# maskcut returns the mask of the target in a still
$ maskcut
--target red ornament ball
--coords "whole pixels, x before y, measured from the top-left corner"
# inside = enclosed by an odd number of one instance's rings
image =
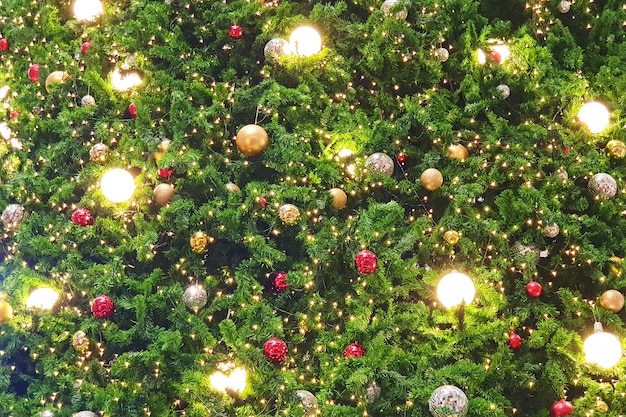
[[[28,71],[28,75],[29,79],[33,82],[38,82],[39,80],[39,74],[40,64],[33,64],[29,66]]]
[[[344,358],[346,359],[355,358],[359,358],[363,356],[365,352],[364,350],[356,340],[355,342],[347,346],[344,351]]]
[[[574,408],[572,404],[564,399],[562,399],[552,404],[550,411],[550,417],[558,417],[571,415],[574,411]]]
[[[509,347],[513,350],[517,351],[518,350],[522,347],[522,339],[519,335],[515,333],[511,333],[509,336],[508,343]]]
[[[242,38],[243,36],[243,30],[240,26],[236,25],[232,25],[229,30],[229,35],[231,38],[236,40]]]
[[[398,154],[396,158],[399,164],[404,164],[407,160],[407,155],[403,154]]]
[[[174,172],[175,171],[171,168],[158,168],[157,172],[159,177],[162,179],[163,179],[167,180],[171,178]]]
[[[106,295],[101,295],[93,300],[91,307],[91,310],[95,317],[104,319],[108,318],[112,316],[115,308],[115,305],[112,299]]]
[[[273,293],[280,293],[284,291],[291,286],[287,283],[287,273],[283,271],[280,271],[275,273],[271,274],[272,281],[271,286]]]
[[[21,113],[18,111],[17,110],[13,111],[10,115],[10,118],[13,119],[17,119],[18,117]]]
[[[354,261],[356,268],[359,273],[364,275],[373,273],[377,268],[378,264],[376,255],[372,252],[367,250],[363,250],[356,254]]]
[[[8,51],[10,47],[8,40],[5,38],[1,38],[0,41],[0,50],[3,51]]]
[[[282,340],[275,337],[270,339],[264,344],[263,351],[264,355],[273,363],[277,364],[285,360],[287,356],[288,349],[286,343]]]
[[[530,281],[526,286],[525,290],[527,295],[531,298],[537,298],[541,296],[542,292],[542,288],[541,284],[535,281]]]
[[[491,50],[489,54],[492,60],[499,64],[501,63],[502,59],[502,58],[501,54],[494,50]]]
[[[85,55],[90,47],[92,46],[92,43],[88,41],[85,41],[81,46],[81,54]]]
[[[259,204],[263,207],[266,207],[268,204],[267,200],[264,196],[260,196],[258,200]]]
[[[133,103],[131,103],[128,107],[128,112],[132,117],[136,117],[137,113],[137,108],[135,104]]]
[[[94,221],[94,218],[91,212],[87,209],[79,208],[72,213],[71,217],[71,221],[80,226],[85,226],[92,225]]]

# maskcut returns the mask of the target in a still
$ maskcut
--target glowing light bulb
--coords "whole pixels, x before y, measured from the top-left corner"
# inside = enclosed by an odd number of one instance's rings
[[[135,189],[135,184],[133,176],[126,170],[119,168],[114,168],[102,175],[100,188],[104,196],[110,201],[116,203],[121,203],[131,198]]]
[[[295,54],[301,56],[311,56],[321,51],[322,45],[322,40],[319,33],[313,28],[309,26],[302,26],[295,29],[292,33],[289,40],[290,45]]]
[[[602,323],[598,322],[594,322],[594,333],[585,340],[583,346],[583,350],[585,354],[585,359],[587,363],[595,364],[604,368],[611,368],[619,361],[622,356],[622,347],[617,337],[610,333],[603,331]]]
[[[580,121],[587,126],[591,133],[599,133],[607,127],[609,123],[610,114],[607,108],[601,103],[593,101],[584,104],[579,111],[577,116]]]
[[[236,367],[235,364],[229,362],[218,364],[218,370],[209,377],[209,381],[212,387],[217,390],[226,393],[238,393],[246,389],[247,381],[247,373],[244,368]]]
[[[27,300],[27,307],[33,309],[47,310],[51,310],[57,302],[59,297],[59,293],[52,289],[47,287],[43,287],[34,290],[31,292]]]
[[[115,69],[111,74],[111,80],[113,88],[119,91],[126,91],[138,86],[142,84],[142,78],[138,73],[130,71],[125,71],[123,74],[119,69]]]
[[[103,13],[103,6],[101,0],[76,0],[73,9],[74,13],[74,17],[78,20],[83,21],[95,21],[97,17]]]
[[[472,279],[466,275],[453,270],[452,272],[442,277],[437,286],[437,296],[440,302],[447,308],[453,307],[462,303],[467,304],[471,303],[475,296],[475,288]]]

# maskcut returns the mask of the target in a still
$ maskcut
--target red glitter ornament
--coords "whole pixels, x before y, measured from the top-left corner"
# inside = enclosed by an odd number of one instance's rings
[[[266,207],[268,203],[265,197],[264,196],[260,196],[258,200],[260,205],[263,207]]]
[[[542,288],[541,284],[535,281],[531,281],[526,285],[525,290],[527,295],[531,298],[537,298],[541,296],[542,292]]]
[[[80,226],[87,226],[93,224],[94,220],[92,213],[88,209],[80,208],[72,213],[71,217],[71,221]]]
[[[276,364],[281,362],[285,360],[287,356],[288,349],[286,343],[282,340],[275,337],[270,339],[265,343],[263,348],[263,352],[267,359]]]
[[[574,411],[574,408],[571,403],[565,400],[566,399],[562,399],[552,404],[550,411],[550,417],[558,417],[571,415]]]
[[[280,271],[275,273],[271,274],[272,281],[271,286],[273,293],[280,293],[284,291],[291,286],[287,283],[287,273],[283,271]]]
[[[128,106],[128,110],[129,114],[133,117],[136,117],[137,113],[137,108],[135,104],[133,103],[132,103]]]
[[[362,250],[356,255],[354,260],[356,268],[361,275],[370,274],[374,272],[377,268],[378,264],[376,255],[372,252],[367,250]]]
[[[92,43],[88,41],[85,41],[81,46],[81,54],[85,55],[90,47],[92,46]]]
[[[407,155],[403,154],[399,154],[401,155],[397,155],[396,160],[397,158],[398,163],[403,164],[407,161]]]
[[[174,172],[175,171],[171,168],[158,168],[157,172],[159,177],[163,179],[167,180],[171,178]]]
[[[364,350],[356,340],[355,342],[347,346],[344,351],[344,357],[345,359],[354,358],[358,358],[363,356],[365,352]]]
[[[229,30],[229,35],[231,38],[236,40],[242,38],[243,36],[243,30],[240,26],[236,25],[232,25]]]
[[[5,38],[1,38],[0,41],[0,50],[3,51],[8,51],[10,47],[8,40]]]
[[[29,66],[28,71],[28,75],[29,79],[33,82],[38,82],[39,80],[39,74],[40,64],[33,64]]]
[[[95,317],[105,319],[111,317],[113,314],[115,307],[114,303],[112,299],[106,295],[101,295],[93,300],[91,307],[91,310]]]
[[[522,346],[522,339],[518,334],[514,333],[510,333],[509,337],[508,342],[509,347],[513,350],[519,350]]]

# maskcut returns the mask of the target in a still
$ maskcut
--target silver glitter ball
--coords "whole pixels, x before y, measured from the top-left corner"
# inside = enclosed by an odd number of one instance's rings
[[[1,217],[4,225],[5,229],[12,230],[18,227],[20,223],[24,220],[26,214],[25,210],[23,206],[19,204],[9,204],[4,210]]]
[[[74,414],[73,417],[97,417],[99,416],[95,413],[91,411],[81,411]]]
[[[408,15],[408,12],[402,1],[398,0],[385,0],[381,7],[381,11],[387,16],[392,16],[398,19],[406,19]]]
[[[616,194],[617,190],[617,185],[615,179],[610,175],[606,173],[597,173],[589,180],[588,185],[589,190],[593,193],[595,197],[602,200],[607,199],[612,197]]]
[[[388,176],[392,176],[394,171],[394,163],[391,157],[384,153],[380,152],[371,155],[365,160],[365,165],[371,172],[375,172],[384,174]]]
[[[543,230],[544,237],[545,236],[549,238],[554,238],[559,235],[560,231],[559,225],[555,223],[551,223],[551,224],[546,225]]]
[[[95,98],[93,96],[89,95],[86,95],[82,97],[81,101],[81,105],[84,106],[95,106],[96,104]]]
[[[556,172],[557,175],[561,180],[566,181],[568,178],[568,174],[566,170],[562,167],[560,167]]]
[[[449,53],[448,49],[442,47],[437,49],[436,49],[434,53],[435,58],[440,62],[445,62],[447,61],[449,57]]]
[[[368,404],[371,404],[375,402],[380,398],[381,390],[380,386],[375,382],[377,381],[373,381],[366,387],[365,391],[366,395],[366,400]]]
[[[501,84],[497,86],[496,89],[501,97],[504,99],[508,98],[509,97],[511,92],[509,87],[505,84]]]
[[[109,152],[109,147],[102,143],[97,143],[91,148],[89,153],[91,161],[100,162],[104,162],[108,156]]]
[[[196,312],[207,304],[208,299],[208,295],[205,289],[200,285],[195,284],[188,287],[185,291],[183,297],[184,302],[187,307],[192,310]]]
[[[318,401],[314,394],[308,391],[304,390],[297,390],[296,393],[300,400],[300,402],[305,411],[304,416],[307,417],[313,417],[317,415]]]
[[[444,385],[436,389],[432,394],[429,401],[429,410],[434,417],[463,417],[467,415],[469,405],[468,400],[464,392],[455,386],[449,385]]]
[[[46,410],[41,412],[40,411],[39,416],[42,417],[54,417],[54,412],[50,410]]]
[[[571,2],[567,0],[563,0],[559,3],[558,8],[558,10],[559,12],[564,14],[568,12],[569,12],[571,6]]]
[[[267,42],[264,48],[264,55],[267,61],[271,63],[275,63],[281,58],[292,54],[292,50],[290,45],[288,41],[284,39],[280,38],[274,38]]]

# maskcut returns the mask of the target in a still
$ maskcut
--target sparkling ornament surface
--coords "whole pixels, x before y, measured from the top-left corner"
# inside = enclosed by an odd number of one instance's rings
[[[267,148],[269,144],[269,138],[267,133],[263,127],[255,124],[250,124],[241,128],[236,135],[236,145],[241,153],[248,157],[253,157],[257,156]]]
[[[232,193],[241,191],[239,185],[238,187],[235,183],[229,182],[225,185],[225,186],[228,191]]]
[[[193,252],[198,253],[203,253],[207,251],[207,247],[210,242],[212,242],[212,238],[211,238],[203,231],[196,231],[190,238],[190,245]]]
[[[623,309],[625,300],[623,294],[619,291],[611,289],[603,292],[600,298],[600,305],[605,308],[615,313],[617,313]]]
[[[609,156],[619,159],[623,159],[626,155],[626,145],[623,141],[613,139],[609,141],[605,147],[608,152]]]
[[[366,400],[368,404],[371,404],[375,402],[380,398],[381,390],[380,386],[375,382],[377,381],[373,381],[366,387],[365,392],[366,396]]]
[[[296,393],[300,400],[300,403],[304,409],[305,412],[304,417],[313,417],[317,415],[318,401],[314,394],[309,391],[303,390],[297,390]]]
[[[589,180],[588,185],[589,190],[599,199],[607,199],[612,197],[616,194],[617,190],[617,185],[615,179],[610,175],[606,173],[597,173]]]
[[[153,190],[155,202],[161,206],[166,205],[170,202],[174,194],[174,186],[171,184],[162,183],[164,184],[158,184]]]
[[[519,350],[522,346],[522,339],[519,335],[515,333],[511,333],[508,338],[508,342],[507,342],[510,349],[515,350]]]
[[[2,214],[2,220],[4,227],[8,230],[12,230],[16,228],[24,219],[26,215],[25,209],[22,205],[18,204],[9,204],[4,210]]]
[[[393,175],[394,169],[394,163],[393,159],[386,154],[381,152],[378,152],[371,155],[366,159],[365,164],[366,168],[371,172],[375,172],[383,174],[389,177]]]
[[[174,170],[171,168],[158,168],[157,171],[157,175],[162,179],[169,180],[172,176],[174,174]]]
[[[447,157],[451,159],[466,160],[469,156],[469,152],[465,146],[461,144],[453,144],[448,147],[447,152]]]
[[[358,272],[363,275],[370,274],[376,271],[378,264],[377,260],[377,256],[372,252],[368,250],[362,250],[356,254],[354,260],[355,266]]]
[[[91,307],[91,310],[95,317],[104,319],[109,318],[113,315],[115,307],[114,303],[112,299],[106,295],[101,295],[93,300]]]
[[[237,40],[243,37],[243,30],[240,26],[236,25],[232,25],[229,30],[229,35],[231,39]]]
[[[449,53],[448,49],[442,47],[437,49],[436,49],[434,53],[435,58],[440,62],[446,62],[449,58]]]
[[[540,283],[536,281],[531,281],[526,285],[525,290],[526,294],[531,298],[537,298],[541,296],[542,292],[542,287]]]
[[[75,332],[72,338],[72,344],[73,346],[77,351],[82,352],[86,351],[89,349],[90,341],[85,332],[81,330],[80,330],[76,332]]]
[[[0,298],[0,323],[5,323],[10,320],[13,316],[13,309],[11,305],[5,300],[7,299]]]
[[[186,306],[190,309],[196,312],[202,308],[207,304],[208,300],[208,295],[206,290],[200,285],[195,284],[190,286],[185,289],[183,296],[183,300]]]
[[[398,19],[406,19],[408,15],[408,12],[406,8],[400,0],[385,0],[381,6],[381,11],[387,16],[392,16]]]
[[[92,214],[88,209],[82,208],[78,208],[72,213],[71,217],[71,221],[76,224],[80,226],[88,226],[93,224],[94,218]]]
[[[355,358],[359,358],[363,356],[365,352],[364,350],[357,341],[356,341],[344,348],[344,358],[346,359]]]
[[[509,87],[505,84],[501,84],[497,86],[496,89],[501,97],[504,99],[508,98],[509,97],[511,92]]]
[[[571,415],[574,411],[574,408],[571,403],[565,400],[566,399],[562,399],[552,404],[550,411],[550,417],[558,417]]]
[[[72,79],[70,75],[66,72],[62,71],[52,71],[47,77],[45,83],[45,88],[49,93],[50,91],[50,86],[54,84],[59,84]]]
[[[545,236],[549,238],[554,238],[559,235],[560,231],[559,225],[555,223],[551,223],[551,224],[546,225],[543,230],[544,237]]]
[[[342,189],[338,188],[333,188],[329,190],[329,192],[332,197],[332,205],[335,210],[341,210],[346,207],[347,203],[347,196],[346,194]]]
[[[420,178],[420,182],[425,189],[429,191],[435,191],[439,189],[442,185],[444,180],[442,175],[440,171],[434,168],[429,168],[423,172]]]
[[[96,162],[105,162],[108,156],[110,151],[108,146],[103,143],[98,143],[93,145],[89,152],[90,160]]]
[[[571,7],[571,2],[567,0],[563,0],[559,3],[558,7],[558,11],[563,14],[568,13]]]
[[[96,101],[94,97],[90,95],[86,95],[82,97],[81,101],[81,105],[85,107],[90,106],[94,106],[96,105]]]
[[[272,281],[271,286],[273,293],[280,293],[288,289],[291,286],[287,282],[287,273],[283,271],[278,271],[280,272],[273,273],[270,277]]]
[[[282,340],[275,337],[265,342],[263,349],[263,352],[267,359],[276,364],[282,362],[286,359],[288,350],[286,343]]]
[[[607,403],[602,400],[598,399],[596,402],[595,406],[597,411],[601,413],[605,413],[608,412],[609,408],[607,404]]]
[[[28,71],[28,75],[29,79],[33,82],[38,82],[39,80],[39,76],[40,64],[33,64],[29,66]]]
[[[279,217],[285,225],[295,225],[300,218],[300,211],[296,205],[290,204],[285,204],[279,207]]]
[[[464,392],[455,386],[449,385],[445,385],[437,388],[432,394],[429,401],[429,410],[434,417],[463,417],[467,415],[469,405],[468,400]]]
[[[50,410],[45,410],[41,412],[40,411],[39,416],[42,417],[54,417],[54,412]]]
[[[10,46],[9,42],[8,41],[6,38],[0,38],[0,50],[5,52],[9,50]]]
[[[89,49],[92,45],[92,43],[88,41],[85,41],[81,46],[81,54],[85,55],[88,51]]]
[[[292,50],[290,45],[288,41],[284,39],[280,38],[274,38],[267,42],[264,48],[264,55],[266,60],[271,63],[275,63],[279,61],[283,57],[288,56],[292,54]]]
[[[81,411],[74,414],[73,417],[97,417],[99,416],[95,413],[91,411]]]
[[[460,239],[460,233],[454,230],[449,230],[444,233],[444,239],[448,244],[452,245],[456,245]]]

